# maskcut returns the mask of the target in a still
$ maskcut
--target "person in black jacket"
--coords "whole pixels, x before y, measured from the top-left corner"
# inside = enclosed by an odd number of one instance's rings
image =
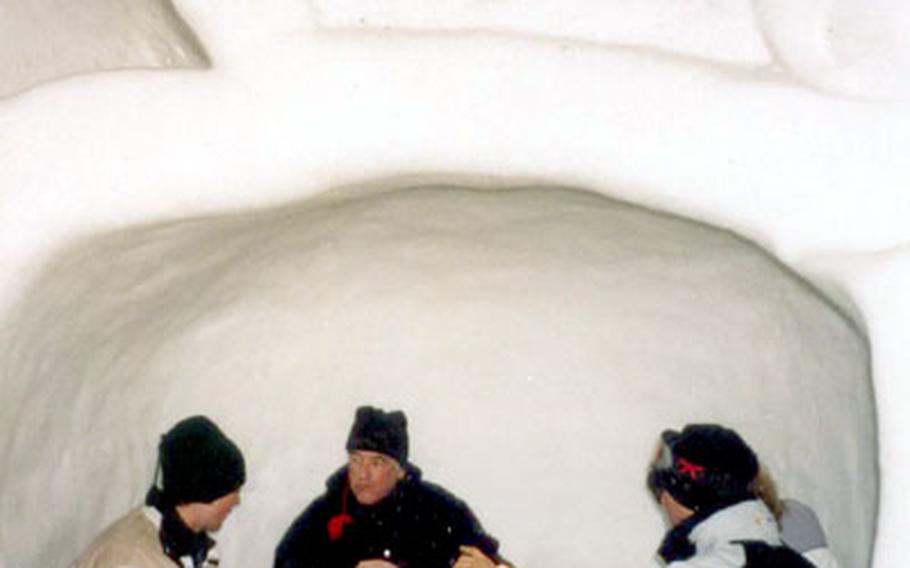
[[[365,406],[357,409],[355,419],[347,441],[348,463],[327,478],[325,493],[310,504],[288,529],[276,550],[274,568],[491,568],[504,563],[498,552],[498,542],[484,531],[479,521],[465,503],[441,487],[423,480],[420,469],[408,462],[408,441],[406,416],[400,411],[385,412],[381,409]]]

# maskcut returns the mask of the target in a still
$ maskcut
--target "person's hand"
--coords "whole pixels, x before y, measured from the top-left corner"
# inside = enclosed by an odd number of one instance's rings
[[[487,556],[476,547],[472,546],[459,546],[460,555],[453,567],[454,568],[495,568],[496,564],[495,561]]]
[[[383,559],[368,559],[366,560],[362,560],[357,564],[355,568],[398,568],[395,564]]]

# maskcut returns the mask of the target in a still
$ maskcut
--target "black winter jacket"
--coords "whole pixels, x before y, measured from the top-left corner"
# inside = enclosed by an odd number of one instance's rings
[[[347,465],[336,472],[326,481],[326,492],[309,505],[289,528],[276,550],[275,568],[353,568],[361,559],[386,559],[402,568],[449,568],[459,556],[459,545],[475,546],[499,563],[498,542],[485,533],[479,522],[466,504],[439,486],[423,481],[419,469],[408,463],[405,476],[385,499],[372,506],[360,506],[348,488]],[[346,513],[351,519],[341,518]]]

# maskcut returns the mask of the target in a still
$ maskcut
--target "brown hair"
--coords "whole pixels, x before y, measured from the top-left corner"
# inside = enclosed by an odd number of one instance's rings
[[[776,485],[770,473],[764,465],[760,465],[758,473],[751,483],[750,488],[751,492],[758,498],[763,501],[773,514],[778,521],[783,513],[784,507],[779,497]]]

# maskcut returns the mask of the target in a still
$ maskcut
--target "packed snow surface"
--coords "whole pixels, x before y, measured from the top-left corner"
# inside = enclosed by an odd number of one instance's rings
[[[0,98],[28,90],[42,83],[81,74],[116,69],[139,68],[199,68],[208,66],[207,56],[192,32],[181,19],[170,2],[163,0],[132,0],[125,2],[106,0],[82,0],[75,2],[68,0],[4,0],[0,10],[0,91]]]
[[[741,428],[772,467],[785,492],[816,507],[845,566],[865,566],[874,533],[876,567],[901,565],[910,503],[909,351],[905,348],[910,318],[910,159],[910,43],[905,40],[910,4],[887,0],[654,1],[480,2],[474,0],[353,2],[323,0],[132,2],[93,0],[77,12],[55,0],[30,0],[0,7],[6,98],[0,99],[0,383],[5,404],[0,410],[0,566],[65,565],[99,527],[137,502],[150,478],[156,436],[184,413],[209,412],[247,449],[253,468],[246,500],[221,535],[232,563],[266,564],[276,537],[337,461],[354,406],[366,402],[405,408],[413,418],[417,461],[435,478],[466,497],[520,565],[604,565],[601,543],[616,531],[617,563],[647,562],[663,526],[640,486],[642,469],[659,430],[689,420],[723,420]],[[683,215],[705,226],[610,201],[605,195]],[[711,225],[733,230],[762,246],[762,250]]]

